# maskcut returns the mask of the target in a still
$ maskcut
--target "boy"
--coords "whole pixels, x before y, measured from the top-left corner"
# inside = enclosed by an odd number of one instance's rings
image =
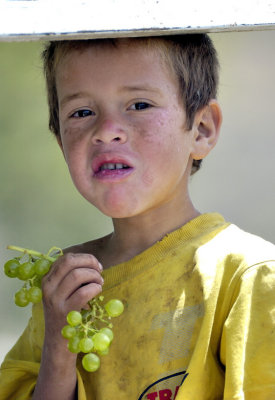
[[[50,126],[62,150],[75,186],[87,200],[113,219],[114,231],[108,236],[70,248],[55,262],[43,281],[43,306],[34,306],[32,319],[23,335],[2,364],[1,393],[2,399],[110,400],[162,400],[275,399],[275,374],[274,365],[275,343],[275,246],[228,223],[218,214],[200,214],[193,205],[188,193],[188,180],[217,142],[222,119],[220,107],[216,100],[218,63],[214,47],[206,34],[171,37],[57,42],[49,44],[44,53],[44,59],[50,111]],[[82,309],[90,299],[100,294],[103,289],[105,299],[118,298],[124,302],[125,311],[114,325],[115,338],[108,356],[103,357],[100,369],[94,373],[86,373],[81,366],[81,358],[69,352],[60,332],[69,311]]]

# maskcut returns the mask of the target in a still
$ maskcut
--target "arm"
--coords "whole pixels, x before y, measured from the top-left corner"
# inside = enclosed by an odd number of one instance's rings
[[[225,322],[221,343],[221,360],[226,368],[224,399],[266,400],[275,398],[275,376],[274,371],[275,347],[275,262],[265,262],[251,267],[242,275],[233,297],[232,306]]]
[[[75,365],[76,361],[76,355],[72,354],[67,355],[68,351],[63,352],[60,348],[55,350],[55,347],[50,344],[45,343],[43,349],[41,365],[34,393],[32,397],[33,400],[45,400],[54,398],[59,399],[73,400],[77,399],[76,386],[76,369]]]
[[[42,283],[44,312],[45,320],[45,337],[42,354],[41,365],[35,389],[31,400],[51,400],[55,398],[59,400],[73,400],[77,398],[76,387],[76,355],[69,352],[67,348],[67,342],[61,335],[61,329],[66,323],[66,316],[69,311],[84,308],[89,300],[99,294],[102,289],[103,280],[101,276],[102,269],[101,265],[94,256],[87,254],[67,254],[58,259],[53,265],[50,271],[44,278]]]

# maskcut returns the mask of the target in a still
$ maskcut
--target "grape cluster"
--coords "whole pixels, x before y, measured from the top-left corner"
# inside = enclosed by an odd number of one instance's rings
[[[89,310],[84,309],[80,312],[76,311],[70,311],[67,316],[68,325],[65,325],[62,330],[62,336],[68,340],[68,349],[73,353],[86,353],[82,359],[82,364],[84,369],[89,372],[94,372],[100,367],[100,356],[108,354],[110,345],[113,339],[112,323],[110,321],[112,317],[117,317],[124,311],[124,305],[120,300],[116,299],[109,300],[103,307],[101,304],[104,298],[102,295],[97,298],[95,298],[88,302]]]
[[[42,298],[41,283],[42,278],[49,270],[52,264],[59,256],[63,254],[61,249],[55,247],[51,248],[47,254],[43,254],[33,250],[30,250],[15,246],[8,246],[9,249],[18,251],[22,253],[20,257],[15,257],[7,261],[4,266],[4,273],[11,278],[17,278],[22,281],[24,281],[24,283],[20,290],[15,293],[14,298],[15,304],[20,307],[24,307],[30,303],[36,303],[40,302]],[[54,256],[50,255],[55,252]]]
[[[113,335],[111,318],[119,316],[124,310],[124,305],[119,299],[110,299],[106,304],[102,304],[104,297],[100,296],[93,299],[88,302],[88,309],[83,309],[80,311],[70,311],[67,316],[68,325],[63,326],[61,333],[64,338],[68,339],[68,349],[73,353],[86,353],[82,359],[82,364],[84,369],[89,372],[96,371],[100,365],[100,356],[108,354],[109,347],[113,339]],[[20,290],[15,293],[14,298],[15,304],[20,307],[24,307],[30,303],[37,303],[41,301],[42,297],[41,282],[43,277],[49,270],[52,264],[57,258],[63,254],[62,249],[53,246],[46,255],[36,251],[23,248],[16,246],[8,246],[8,249],[15,250],[21,252],[20,257],[15,257],[7,261],[4,266],[4,271],[7,276],[11,278],[17,278],[25,282]]]

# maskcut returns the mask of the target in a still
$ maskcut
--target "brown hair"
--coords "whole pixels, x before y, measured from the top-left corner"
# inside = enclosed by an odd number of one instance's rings
[[[208,35],[204,34],[187,34],[181,35],[154,37],[122,38],[79,40],[54,41],[47,43],[42,54],[47,90],[49,110],[49,129],[57,136],[60,134],[59,129],[59,115],[58,100],[55,76],[57,66],[60,60],[72,50],[76,50],[80,51],[90,46],[112,46],[116,47],[123,42],[135,43],[163,50],[161,53],[165,60],[171,66],[179,80],[180,90],[186,113],[187,123],[187,129],[191,129],[196,112],[209,103],[209,101],[217,96],[218,78],[219,65],[216,52],[212,42]],[[200,167],[202,160],[193,160],[192,173],[196,172]]]

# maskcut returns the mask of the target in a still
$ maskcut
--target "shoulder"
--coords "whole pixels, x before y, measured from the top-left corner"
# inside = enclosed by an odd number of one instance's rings
[[[232,294],[240,288],[241,283],[246,279],[251,279],[251,283],[257,276],[258,282],[266,275],[270,279],[275,282],[274,276],[275,266],[275,245],[258,236],[248,233],[234,225],[230,224],[211,239],[196,250],[195,256],[195,260],[201,274],[205,276],[213,276],[223,285],[223,289]]]
[[[216,257],[234,257],[239,259],[245,261],[246,265],[251,266],[255,264],[267,261],[275,260],[275,245],[272,243],[258,236],[245,231],[233,224],[231,224],[221,231],[211,240],[204,246],[202,246],[201,251],[211,253],[216,255]]]
[[[106,244],[110,236],[110,234],[103,237],[93,240],[78,244],[68,247],[63,250],[64,254],[71,253],[84,253],[93,254],[96,258],[101,258],[102,254],[106,248]]]

